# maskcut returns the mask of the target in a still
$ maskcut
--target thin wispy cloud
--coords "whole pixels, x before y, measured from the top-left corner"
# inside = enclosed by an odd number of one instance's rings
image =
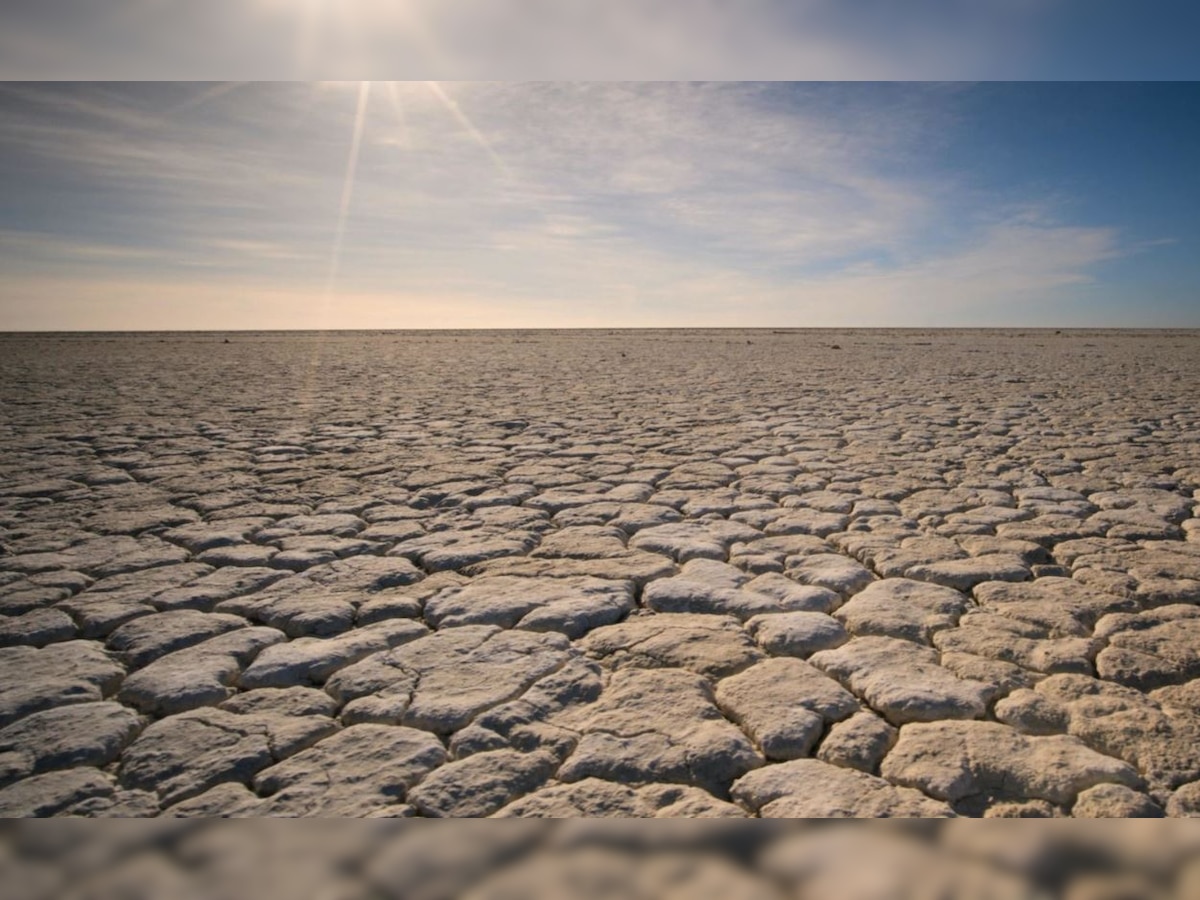
[[[1036,191],[1009,174],[997,185],[961,153],[975,103],[970,87],[931,85],[549,84],[321,84],[294,85],[7,86],[0,95],[0,148],[6,203],[0,214],[0,328],[45,327],[59,309],[58,327],[401,327],[632,325],[1012,324],[1017,313],[1043,321],[1076,317],[1080,290],[1104,284],[1105,266],[1165,249],[1177,234],[1131,230],[1117,217],[1077,215],[1071,190]],[[68,294],[122,299],[83,304]]]

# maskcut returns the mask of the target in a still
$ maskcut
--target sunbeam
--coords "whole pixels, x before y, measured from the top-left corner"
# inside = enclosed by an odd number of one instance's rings
[[[321,19],[325,10],[325,0],[303,0],[299,11],[300,17],[293,58],[293,64],[298,77],[310,77],[311,67],[317,51],[317,42],[320,29]]]
[[[172,107],[167,111],[167,115],[173,115],[194,109],[244,86],[247,82],[237,81],[227,81],[218,83],[200,92],[186,100]]]
[[[431,91],[447,109],[460,125],[485,152],[499,171],[508,179],[512,179],[513,175],[511,171],[502,159],[494,150],[491,145],[465,114],[454,99],[450,97],[438,82],[428,81],[425,83]]]
[[[396,81],[388,81],[384,83],[390,103],[396,115],[400,131],[400,145],[405,148],[409,148],[410,142],[408,122],[400,97]]]
[[[356,112],[350,148],[343,183],[325,290],[326,305],[327,309],[335,290],[349,208],[352,198],[371,82],[364,81],[359,84]]]
[[[346,165],[325,285],[323,290],[319,319],[321,333],[329,330],[347,220],[353,193],[371,83],[362,80],[358,87],[356,108],[350,148]],[[321,360],[324,338],[320,333],[314,340],[304,390],[300,399],[303,407],[311,410],[316,376]]]

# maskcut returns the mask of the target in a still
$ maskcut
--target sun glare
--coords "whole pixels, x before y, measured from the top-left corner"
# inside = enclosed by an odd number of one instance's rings
[[[385,34],[390,42],[398,40],[415,48],[431,62],[441,66],[445,60],[420,10],[408,0],[258,0],[260,9],[285,23],[294,33],[293,61],[298,77],[310,78],[320,70],[359,75],[368,74],[382,58],[377,54],[379,37]]]
[[[325,292],[326,302],[330,302],[335,289],[347,219],[354,189],[357,166],[365,122],[371,82],[364,81],[359,83],[357,93],[357,102],[349,152],[342,186]]]

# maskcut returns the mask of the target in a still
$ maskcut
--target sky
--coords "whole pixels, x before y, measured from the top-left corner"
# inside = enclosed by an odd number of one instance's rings
[[[1200,78],[1200,57],[1195,48],[1200,8],[1193,0],[603,0],[181,0],[6,0],[0,7],[0,78],[8,80],[332,79],[659,80],[1183,80]]]
[[[464,83],[351,81],[302,83],[0,83],[0,330],[91,330],[495,327],[1200,326],[1200,82],[766,83]]]

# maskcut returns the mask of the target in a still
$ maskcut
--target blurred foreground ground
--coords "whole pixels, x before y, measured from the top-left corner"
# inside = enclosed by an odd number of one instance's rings
[[[5,900],[187,898],[323,898],[402,898],[408,900],[555,898],[710,898],[724,900],[795,897],[883,900],[890,898],[1069,898],[1075,900],[1200,897],[1200,831],[1178,822],[1060,822],[830,823],[669,823],[513,821],[502,827],[480,823],[299,822],[285,825],[250,822],[110,823],[101,831],[80,821],[5,826],[0,839],[0,896]]]

